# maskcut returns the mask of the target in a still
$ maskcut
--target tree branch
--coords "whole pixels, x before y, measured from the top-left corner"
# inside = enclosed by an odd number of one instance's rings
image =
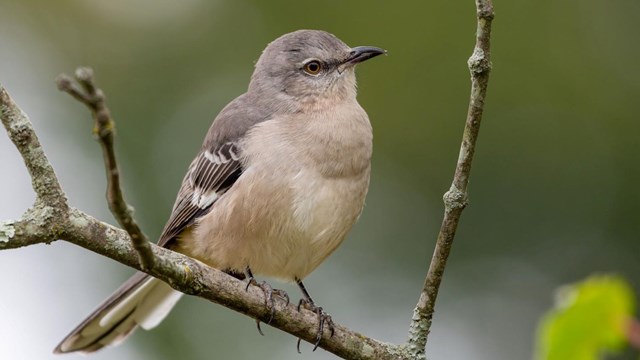
[[[106,104],[106,99],[103,91],[95,86],[92,68],[85,67],[76,69],[75,78],[78,84],[65,74],[60,75],[56,81],[59,89],[66,92],[85,105],[91,110],[94,121],[93,133],[101,144],[107,177],[107,199],[110,210],[120,225],[127,231],[136,250],[143,269],[150,269],[154,264],[154,257],[147,238],[133,217],[134,208],[126,203],[120,184],[120,173],[117,162],[114,149],[115,123],[112,119],[110,111]]]
[[[468,194],[467,189],[475,147],[480,127],[491,66],[490,57],[490,41],[491,25],[494,15],[492,0],[476,0],[477,20],[476,44],[472,56],[468,59],[468,64],[471,75],[471,93],[467,117],[463,134],[461,147],[452,184],[449,190],[444,195],[445,213],[437,239],[433,255],[418,303],[414,311],[409,333],[409,340],[410,348],[414,350],[417,358],[423,358],[432,321],[436,299],[452,244],[461,214],[468,201]]]

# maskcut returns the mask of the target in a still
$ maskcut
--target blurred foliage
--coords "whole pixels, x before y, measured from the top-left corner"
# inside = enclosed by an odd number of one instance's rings
[[[565,286],[559,290],[558,297],[555,308],[546,315],[540,326],[538,333],[538,353],[537,360],[593,360],[600,359],[603,355],[620,352],[627,343],[627,338],[633,316],[636,300],[628,283],[622,277],[598,275],[590,277],[582,282]]]

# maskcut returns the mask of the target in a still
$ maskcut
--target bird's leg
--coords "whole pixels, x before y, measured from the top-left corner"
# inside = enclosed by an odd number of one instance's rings
[[[256,281],[250,268],[247,266],[244,273],[245,274],[245,278],[247,281],[246,288],[245,286],[245,291],[247,291],[250,285],[258,285]]]
[[[318,347],[323,335],[325,327],[326,325],[330,331],[330,336],[331,338],[334,334],[335,329],[332,317],[325,312],[322,307],[317,306],[311,298],[309,294],[304,285],[300,279],[296,278],[296,282],[303,294],[303,298],[299,300],[298,307],[299,312],[301,307],[303,307],[317,314],[318,318],[318,328],[315,342],[314,347],[312,351],[315,351]],[[297,350],[300,354],[300,344],[301,340],[299,337],[297,344]]]
[[[259,283],[256,281],[250,268],[247,266],[245,270],[245,276],[247,280],[247,284],[244,290],[248,290],[250,285],[254,285],[260,288],[263,292],[265,296],[265,307],[270,310],[270,317],[267,323],[268,324],[272,321],[275,314],[275,303],[273,297],[275,295],[285,300],[288,307],[290,300],[288,294],[283,290],[277,289],[273,289],[269,284],[264,281]],[[257,328],[260,334],[264,336],[264,334],[261,329],[259,320],[256,320]]]

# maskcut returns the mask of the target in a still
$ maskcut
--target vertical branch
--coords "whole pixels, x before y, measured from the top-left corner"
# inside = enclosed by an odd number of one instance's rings
[[[115,128],[115,123],[106,104],[106,99],[103,91],[95,86],[92,68],[78,68],[75,73],[76,83],[66,75],[61,75],[57,80],[59,89],[66,92],[85,105],[91,110],[94,120],[94,134],[97,138],[102,148],[107,180],[107,198],[110,210],[121,226],[127,231],[138,254],[143,269],[150,269],[154,263],[154,256],[149,245],[148,239],[133,217],[133,208],[125,202],[120,182],[120,172],[116,159],[114,146]]]
[[[476,0],[477,16],[477,24],[476,43],[473,53],[469,59],[468,64],[471,75],[471,93],[467,117],[463,134],[461,147],[452,184],[449,190],[444,195],[445,213],[438,236],[434,252],[419,300],[413,314],[409,335],[409,346],[415,353],[417,358],[424,358],[426,344],[432,321],[436,299],[452,244],[461,214],[467,203],[468,196],[467,189],[475,147],[479,132],[491,66],[490,57],[490,41],[491,23],[494,16],[492,0]]]

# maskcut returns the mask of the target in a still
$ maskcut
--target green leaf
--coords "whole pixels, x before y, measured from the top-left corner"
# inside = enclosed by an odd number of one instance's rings
[[[582,282],[560,288],[555,308],[545,315],[539,327],[536,354],[536,360],[596,360],[604,353],[614,353],[620,351],[627,343],[626,338],[629,322],[633,317],[635,300],[633,292],[627,282],[620,277],[599,275],[591,277]]]

